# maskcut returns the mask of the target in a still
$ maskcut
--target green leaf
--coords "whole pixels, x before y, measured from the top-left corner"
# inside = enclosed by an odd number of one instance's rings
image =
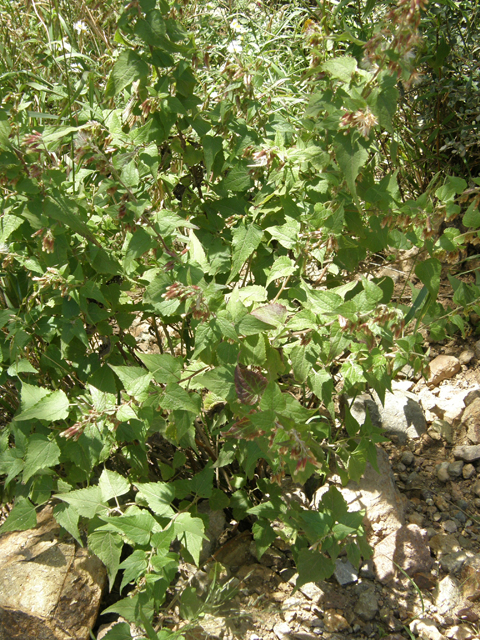
[[[106,502],[111,499],[126,494],[130,489],[130,483],[122,476],[116,472],[104,469],[99,479],[98,485],[100,488],[103,499]]]
[[[83,544],[78,527],[79,515],[75,508],[71,505],[65,503],[61,503],[54,506],[53,515],[58,524],[62,527],[83,547]]]
[[[72,491],[68,493],[56,494],[55,497],[60,500],[72,505],[81,516],[92,519],[95,515],[103,513],[108,509],[99,486],[92,486],[87,488]]]
[[[179,382],[183,366],[183,359],[179,357],[175,357],[169,354],[145,354],[137,351],[136,354],[145,365],[147,367],[148,371],[152,373],[155,381],[161,384],[166,384],[174,382]]]
[[[334,147],[337,161],[349,188],[352,194],[356,195],[356,179],[362,166],[365,164],[368,158],[368,149],[358,141],[353,142],[352,133],[346,134],[342,132],[337,134],[334,139]]]
[[[224,178],[220,184],[222,189],[237,192],[246,191],[252,186],[252,180],[249,168],[241,164],[237,164],[229,171],[228,175]]]
[[[50,441],[46,436],[39,434],[32,434],[29,439],[23,474],[23,481],[26,483],[38,470],[54,466],[59,463],[61,450],[54,441]]]
[[[197,595],[196,588],[188,587],[183,590],[181,597],[179,606],[180,610],[180,616],[185,620],[191,621],[196,619],[199,612],[203,608],[203,603]]]
[[[0,534],[12,531],[22,531],[34,528],[37,524],[37,518],[35,508],[31,502],[25,498],[19,498],[15,501],[15,505],[9,514],[6,520],[0,528]]]
[[[350,82],[352,75],[357,71],[357,63],[355,59],[349,56],[338,56],[324,63],[321,68],[328,73],[334,78],[336,78],[346,83]]]
[[[7,374],[11,376],[17,376],[21,373],[38,373],[37,369],[34,368],[28,360],[22,358],[10,366],[7,370]]]
[[[277,303],[270,303],[268,305],[254,309],[251,313],[252,315],[264,323],[277,327],[285,324],[287,316],[287,310],[284,305]]]
[[[119,565],[119,569],[124,569],[124,573],[120,587],[120,594],[124,587],[131,582],[136,581],[146,572],[148,565],[147,555],[145,551],[137,549]]]
[[[14,417],[16,421],[23,421],[35,419],[51,422],[58,420],[63,420],[68,416],[69,408],[69,401],[64,391],[60,390],[51,392],[44,389],[23,383],[22,388],[22,410],[20,414]],[[31,393],[34,389],[38,391],[32,395]]]
[[[103,636],[103,640],[132,640],[132,636],[130,630],[130,625],[125,622],[115,623],[112,628],[108,630],[106,634]]]
[[[335,565],[334,561],[317,551],[304,548],[300,550],[296,562],[297,569],[299,574],[295,585],[297,589],[310,582],[318,582],[328,579],[333,573],[335,569]]]
[[[148,505],[153,512],[160,516],[171,518],[174,514],[171,504],[175,497],[175,489],[173,485],[161,482],[153,482],[149,483],[135,483],[135,485],[139,491],[139,496],[145,499]]]
[[[165,392],[161,399],[161,407],[168,410],[184,410],[198,415],[201,410],[201,397],[195,393],[190,393],[185,390],[179,385],[174,383],[171,383],[166,386]]]
[[[227,283],[228,284],[237,276],[245,262],[249,259],[256,250],[263,238],[263,230],[253,224],[246,225],[242,223],[232,231],[232,243],[233,247],[232,266],[230,274]]]
[[[131,543],[142,545],[146,545],[149,543],[151,534],[160,528],[153,516],[147,510],[132,507],[128,512],[120,516],[103,516],[102,520],[119,530]]]
[[[276,538],[276,533],[268,521],[260,518],[253,526],[252,529],[257,551],[258,558],[259,560]]]
[[[430,258],[416,265],[415,270],[416,275],[427,288],[432,297],[436,299],[440,285],[440,279],[442,266],[440,261],[435,258]]]
[[[297,267],[291,258],[284,256],[279,256],[275,261],[269,271],[266,283],[267,288],[271,282],[278,279],[287,277],[291,275],[296,271]]]
[[[120,535],[114,532],[97,529],[88,536],[88,548],[103,562],[107,569],[107,573],[109,578],[109,588],[112,589],[119,566],[121,554],[123,546],[123,541]]]
[[[467,227],[476,229],[480,227],[480,212],[477,205],[474,201],[468,208],[466,212],[463,217],[463,224]]]
[[[121,52],[115,63],[108,80],[105,92],[105,97],[108,98],[116,96],[126,87],[135,81],[145,79],[149,73],[149,66],[142,60],[138,54],[133,51],[129,50]]]
[[[207,539],[204,534],[204,523],[200,518],[192,517],[191,513],[185,512],[179,514],[173,521],[172,525],[176,536],[179,541],[191,555],[197,565],[199,564],[200,553],[202,548],[203,540]]]
[[[288,249],[294,249],[297,245],[299,241],[300,228],[301,228],[300,222],[292,218],[286,216],[286,224],[270,227],[265,230],[269,232],[273,239],[277,240],[282,246]]]
[[[140,367],[130,366],[119,366],[109,365],[111,368],[119,378],[124,386],[127,393],[136,399],[142,401],[146,399],[147,395],[147,391],[150,385],[153,376],[149,373],[146,373],[144,369]]]

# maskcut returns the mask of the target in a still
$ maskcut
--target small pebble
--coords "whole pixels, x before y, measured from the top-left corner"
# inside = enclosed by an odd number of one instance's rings
[[[448,470],[448,474],[453,477],[460,477],[464,464],[463,460],[459,460],[449,464],[447,470]]]
[[[462,475],[464,479],[470,479],[476,472],[475,466],[469,463],[465,465],[464,466],[462,470]]]
[[[437,477],[440,481],[445,483],[449,481],[450,480],[450,476],[448,472],[449,464],[451,463],[446,462],[442,462],[442,463],[436,466],[436,473]]]
[[[401,457],[401,461],[404,465],[408,466],[412,465],[415,459],[413,454],[411,451],[407,450],[402,453]]]
[[[458,529],[457,524],[452,520],[448,520],[443,523],[444,530],[448,533],[455,533]]]
[[[474,484],[472,488],[474,493],[478,496],[480,497],[480,480],[477,480]]]
[[[453,518],[456,522],[457,521],[462,524],[465,524],[467,520],[467,516],[461,511],[457,511],[453,514]]]
[[[397,468],[398,472],[405,472],[407,468],[402,462],[400,462],[397,464]]]
[[[471,360],[475,357],[475,352],[471,350],[466,350],[462,352],[461,352],[458,358],[461,365],[465,365],[469,364]]]

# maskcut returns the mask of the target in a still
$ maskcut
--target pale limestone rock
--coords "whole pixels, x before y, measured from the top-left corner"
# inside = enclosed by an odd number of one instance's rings
[[[88,640],[97,616],[102,592],[106,582],[106,572],[102,563],[85,549],[78,548],[72,540],[61,541],[59,537],[59,527],[51,515],[51,509],[45,509],[39,516],[39,523],[36,528],[25,531],[7,533],[0,537],[0,640],[30,640],[34,638],[40,640]]]
[[[440,355],[430,362],[430,377],[427,383],[431,386],[436,386],[444,380],[451,378],[459,372],[461,368],[461,364],[457,358],[453,356]]]

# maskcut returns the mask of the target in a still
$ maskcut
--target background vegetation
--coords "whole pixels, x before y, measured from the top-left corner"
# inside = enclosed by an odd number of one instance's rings
[[[0,443],[2,501],[15,504],[0,532],[35,526],[37,511],[51,501],[58,523],[105,562],[112,586],[120,569],[122,599],[109,608],[143,628],[149,639],[176,635],[161,622],[181,558],[203,565],[201,550],[208,518],[199,504],[226,511],[242,527],[251,528],[260,557],[278,535],[291,546],[301,584],[330,577],[339,552],[356,564],[370,555],[360,513],[350,513],[339,492],[330,488],[318,510],[290,502],[281,487],[288,477],[312,490],[334,471],[345,481],[359,478],[383,436],[369,421],[359,426],[343,400],[371,388],[382,397],[407,363],[417,372],[425,369],[428,341],[470,331],[469,313],[480,314],[476,246],[480,224],[479,199],[478,7],[474,2],[299,2],[199,2],[186,5],[165,0],[100,3],[32,0],[27,4],[2,0],[0,19],[0,187],[2,191],[0,293],[2,424]],[[152,354],[140,351],[130,328],[138,317],[148,322],[157,345]],[[383,267],[395,268],[406,250],[413,264],[406,286],[399,289]],[[191,619],[205,608],[191,587],[181,597],[183,617]],[[451,285],[451,294],[438,300],[440,282]],[[221,569],[212,565],[212,581]]]

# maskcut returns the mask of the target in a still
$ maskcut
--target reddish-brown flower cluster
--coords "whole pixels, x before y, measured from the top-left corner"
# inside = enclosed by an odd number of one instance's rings
[[[210,312],[203,298],[203,294],[200,288],[196,285],[184,285],[178,282],[175,282],[169,286],[163,296],[165,300],[179,299],[180,301],[185,302],[191,298],[192,302],[191,306],[187,310],[187,312],[191,312],[194,318],[197,319],[207,320],[210,316]]]
[[[378,120],[368,108],[364,110],[361,109],[355,112],[346,112],[341,121],[342,126],[350,128],[356,128],[364,138],[368,139],[372,128],[378,124]]]
[[[47,253],[53,253],[54,251],[55,238],[51,229],[46,229],[42,228],[33,234],[32,237],[42,236],[42,250]]]
[[[59,289],[63,295],[68,295],[69,286],[65,278],[59,273],[57,269],[50,267],[49,266],[43,276],[39,277],[33,277],[32,280],[38,283],[40,290],[45,289],[51,286],[55,289]]]
[[[398,4],[389,11],[385,17],[386,26],[382,31],[377,33],[365,44],[365,57],[373,65],[383,68],[386,61],[388,70],[399,77],[406,71],[408,62],[414,57],[414,51],[421,41],[418,32],[421,16],[421,12],[428,5],[428,0],[399,0]],[[414,70],[409,72],[409,77],[404,79],[408,86],[417,78],[417,72]]]

